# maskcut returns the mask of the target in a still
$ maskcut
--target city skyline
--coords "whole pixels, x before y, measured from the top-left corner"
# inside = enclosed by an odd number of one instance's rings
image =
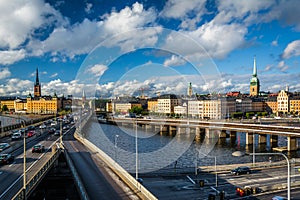
[[[1,38],[0,43],[0,81],[1,87],[0,96],[26,96],[33,91],[36,69],[39,69],[41,87],[44,95],[62,94],[66,95],[81,96],[83,89],[90,95],[94,95],[93,90],[98,91],[100,97],[109,97],[121,95],[138,95],[142,91],[152,97],[158,92],[185,94],[188,84],[192,81],[194,93],[241,91],[243,93],[249,93],[249,83],[252,76],[253,59],[256,55],[257,67],[257,75],[260,81],[260,91],[278,92],[288,85],[291,91],[299,91],[300,86],[298,82],[300,74],[299,66],[300,44],[299,36],[300,24],[297,10],[297,6],[300,2],[294,0],[270,1],[208,1],[200,0],[183,2],[174,0],[164,1],[128,1],[124,2],[112,1],[86,1],[74,3],[70,1],[11,1],[0,5],[2,11],[0,31]],[[84,68],[95,77],[101,77],[99,83],[93,81],[94,89],[90,91],[77,78],[92,52],[96,50],[106,40],[112,39],[115,34],[123,36],[126,32],[133,33],[126,36],[127,42],[115,44],[127,53],[118,57],[106,66],[100,62]],[[204,80],[199,80],[202,74],[195,74],[193,64],[188,62],[187,58],[191,60],[204,59],[210,59],[210,64],[215,66],[218,77],[204,77]],[[167,41],[170,37],[159,35],[163,29],[172,30],[189,38],[202,47],[205,52],[205,56],[194,49],[185,47],[180,40]],[[161,49],[147,48],[157,45],[157,38],[164,40],[171,50],[175,48],[180,54]]]

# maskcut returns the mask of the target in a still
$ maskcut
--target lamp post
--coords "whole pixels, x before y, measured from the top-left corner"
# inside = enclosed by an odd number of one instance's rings
[[[114,141],[115,151],[115,162],[117,162],[117,140],[119,136],[120,135],[115,135]]]
[[[256,155],[262,155],[260,156],[267,155],[281,155],[286,159],[287,163],[288,172],[287,177],[287,188],[288,186],[287,196],[288,200],[290,200],[290,165],[289,160],[285,154],[281,153],[256,153]],[[251,153],[250,154],[251,156]]]
[[[24,195],[24,199],[26,199],[26,138],[25,134],[26,134],[24,130],[24,136],[23,140],[24,144],[23,143],[24,148],[23,157],[23,187]]]
[[[60,143],[62,146],[62,118],[60,121]]]
[[[137,120],[135,120],[135,142],[136,146],[135,144],[136,152],[136,180],[138,180],[138,145],[137,130]]]

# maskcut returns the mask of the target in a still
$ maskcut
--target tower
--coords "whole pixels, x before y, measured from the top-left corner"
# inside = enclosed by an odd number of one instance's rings
[[[187,94],[190,98],[193,94],[192,85],[190,81],[188,88],[187,93]]]
[[[34,97],[40,97],[41,95],[41,86],[39,82],[38,69],[37,67],[36,72],[36,80],[34,86]]]
[[[250,83],[250,96],[258,96],[260,88],[259,78],[258,80],[257,75],[257,71],[256,62],[256,58],[254,57],[253,75],[252,76]]]

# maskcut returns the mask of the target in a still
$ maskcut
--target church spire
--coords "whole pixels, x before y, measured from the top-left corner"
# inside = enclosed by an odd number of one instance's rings
[[[41,97],[41,86],[39,82],[38,69],[37,67],[36,72],[36,80],[34,86],[34,97]]]
[[[257,75],[256,61],[256,57],[254,57],[254,61],[253,72],[253,77],[256,77]]]
[[[36,80],[35,85],[39,85],[39,79],[38,72],[38,68],[36,68]]]

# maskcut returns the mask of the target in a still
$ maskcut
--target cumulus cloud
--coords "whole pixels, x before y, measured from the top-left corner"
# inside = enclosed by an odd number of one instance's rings
[[[279,67],[280,71],[284,72],[288,70],[289,68],[289,66],[285,64],[285,62],[284,61],[280,61],[278,64],[278,69]]]
[[[287,59],[292,57],[295,56],[299,56],[300,54],[300,40],[296,40],[288,44],[283,53],[282,56],[283,59]]]
[[[103,76],[102,75],[108,68],[107,66],[99,64],[97,64],[93,66],[89,68],[88,68],[87,72],[92,74],[97,77]]]
[[[3,85],[0,85],[0,95],[3,96],[25,96],[32,92],[32,88],[33,84],[31,81],[27,80],[23,80],[16,78],[10,78],[12,79],[8,79]]]
[[[3,79],[10,77],[11,73],[8,68],[2,68],[4,69],[0,69],[0,80]]]
[[[63,20],[59,13],[55,10],[48,4],[38,0],[9,0],[11,1],[6,1],[0,4],[0,48],[6,48],[13,49],[18,47],[26,41],[26,39],[30,38],[34,30],[50,23],[54,23]]]
[[[89,14],[90,14],[92,10],[91,9],[93,6],[94,5],[90,3],[86,3],[85,12]]]
[[[184,60],[178,56],[174,55],[172,55],[171,58],[165,60],[163,64],[163,65],[167,67],[172,66],[177,66],[184,65],[186,63],[185,60]]]
[[[23,49],[19,49],[21,50],[6,50],[0,51],[0,64],[7,65],[9,65],[21,60],[25,58],[26,54],[25,50]]]

